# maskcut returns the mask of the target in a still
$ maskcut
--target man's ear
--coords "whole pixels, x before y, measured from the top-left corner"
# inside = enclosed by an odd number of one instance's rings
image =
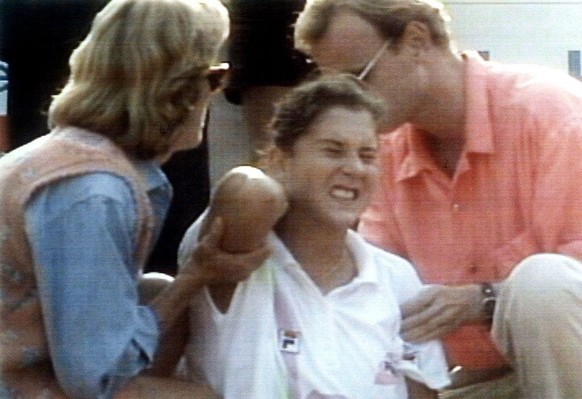
[[[432,41],[430,29],[425,23],[418,21],[411,21],[406,26],[403,33],[401,41],[401,45],[411,51],[414,56],[418,56],[427,50],[432,46]]]

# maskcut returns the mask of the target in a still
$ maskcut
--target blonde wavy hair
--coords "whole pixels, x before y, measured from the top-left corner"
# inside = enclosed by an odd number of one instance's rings
[[[49,110],[49,127],[62,126],[75,126],[94,131],[110,138],[127,152],[139,158],[151,158],[168,150],[170,137],[175,128],[185,120],[193,104],[197,101],[209,67],[216,61],[220,47],[228,35],[229,23],[227,10],[219,0],[113,0],[95,17],[89,34],[72,53],[69,62],[71,72],[68,82],[59,94],[54,97]]]
[[[434,0],[307,0],[306,7],[299,16],[295,26],[295,46],[300,50],[309,54],[311,46],[324,36],[335,13],[340,10],[349,10],[363,18],[376,28],[379,33],[386,39],[392,39],[397,45],[408,23],[412,21],[418,21],[426,24],[430,31],[432,40],[435,45],[445,48],[451,46],[450,33],[448,25],[450,18],[441,2]]]

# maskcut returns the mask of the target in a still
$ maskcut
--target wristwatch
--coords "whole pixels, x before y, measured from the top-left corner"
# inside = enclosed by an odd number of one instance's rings
[[[480,284],[482,297],[481,300],[481,306],[483,314],[485,315],[488,321],[492,321],[497,299],[497,293],[494,287],[491,283],[484,282]]]

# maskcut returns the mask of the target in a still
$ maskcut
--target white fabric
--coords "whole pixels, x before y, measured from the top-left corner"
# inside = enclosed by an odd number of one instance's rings
[[[400,315],[398,304],[416,294],[423,287],[409,262],[365,243],[356,233],[350,231],[347,242],[358,266],[358,276],[350,283],[323,295],[274,234],[270,238],[270,243],[274,249],[272,257],[246,281],[238,284],[228,312],[221,314],[212,302],[209,292],[205,289],[194,301],[191,313],[192,338],[187,351],[191,378],[196,379],[200,371],[225,399],[238,398],[268,399],[291,398],[311,398],[386,399],[407,397],[403,376],[399,374],[394,385],[380,385],[374,382],[379,366],[388,355],[400,360],[405,346],[399,337]],[[441,345],[436,341],[414,347],[418,353],[414,362],[400,361],[397,367],[410,369],[406,372],[409,377],[422,380],[434,388],[441,388],[449,383],[446,365]],[[282,353],[279,346],[278,329],[299,330],[300,339],[291,346],[300,348],[298,353]],[[282,299],[288,313],[298,326],[277,326],[276,296]],[[289,378],[289,368],[282,356],[291,356],[292,367],[297,367],[298,379]],[[196,233],[191,230],[187,234],[185,242],[191,241]]]
[[[503,353],[512,361],[525,399],[569,399],[582,398],[582,263],[572,258],[557,254],[538,254],[525,259],[513,271],[504,284],[496,308],[492,334]]]

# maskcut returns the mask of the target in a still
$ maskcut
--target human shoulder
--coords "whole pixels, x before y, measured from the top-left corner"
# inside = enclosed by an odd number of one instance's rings
[[[531,118],[542,123],[546,121],[553,121],[567,119],[574,115],[579,115],[579,111],[582,106],[582,83],[564,72],[545,66],[521,64],[504,64],[493,62],[486,63],[488,90],[489,95],[494,96],[496,104],[504,104],[503,112],[521,112],[524,118]],[[539,112],[542,108],[545,112]]]
[[[122,201],[127,200],[132,191],[131,185],[127,179],[123,176],[108,172],[91,172],[86,174],[75,176],[65,180],[61,183],[61,187],[69,187],[81,197],[102,196],[118,201]]]
[[[422,283],[414,267],[409,261],[398,255],[389,252],[370,243],[365,241],[360,237],[364,246],[372,261],[378,277],[378,282],[381,287],[388,288],[394,293],[399,303],[401,303],[411,297],[421,289]]]
[[[116,204],[119,206],[131,208],[133,205],[133,192],[129,183],[122,177],[110,173],[100,172],[92,172],[59,180],[38,189],[32,197],[29,206],[42,207],[51,214],[57,215],[68,210],[78,204],[94,201],[107,201],[111,204]]]
[[[365,245],[366,245],[376,261],[382,265],[386,265],[393,269],[393,270],[416,274],[414,268],[410,262],[404,258],[396,254],[392,253],[373,244],[365,241]]]
[[[406,259],[398,255],[381,248],[365,240],[359,233],[351,232],[354,240],[355,238],[359,244],[368,254],[380,271],[387,272],[395,278],[407,278],[412,277],[416,280],[418,280],[417,274],[412,264]]]

